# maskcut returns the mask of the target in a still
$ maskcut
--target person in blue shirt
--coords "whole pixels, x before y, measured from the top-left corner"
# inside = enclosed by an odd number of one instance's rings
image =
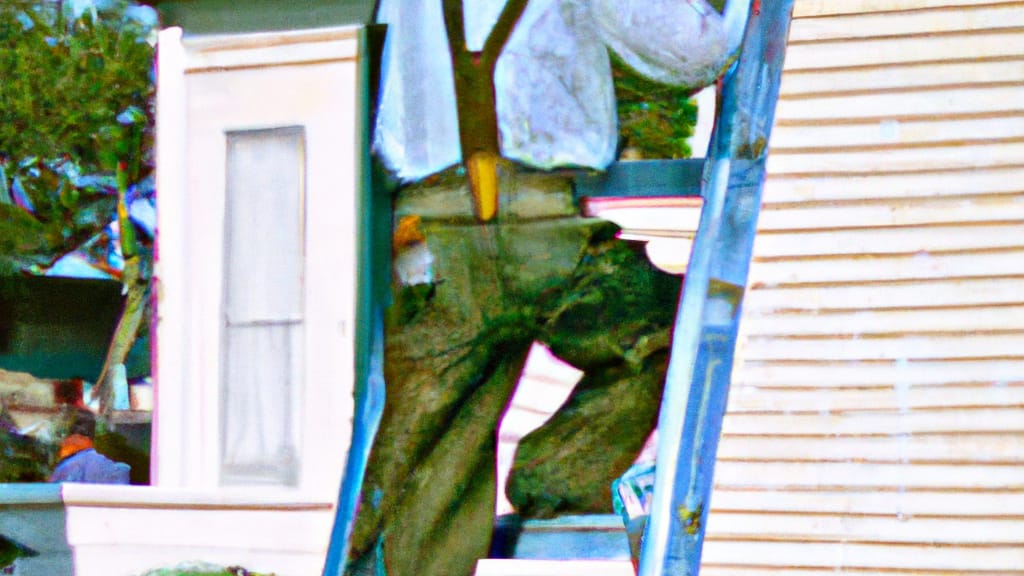
[[[59,452],[59,462],[50,478],[50,482],[67,482],[109,484],[129,484],[130,465],[114,461],[96,451],[93,445],[96,425],[95,417],[92,412],[86,409],[79,409],[76,413],[68,435],[62,442]]]

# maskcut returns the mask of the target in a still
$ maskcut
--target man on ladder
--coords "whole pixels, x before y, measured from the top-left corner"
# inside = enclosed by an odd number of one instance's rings
[[[665,365],[675,288],[614,236],[614,229],[570,215],[571,193],[544,176],[530,175],[501,160],[496,126],[474,124],[488,97],[473,99],[472,89],[494,90],[494,44],[500,51],[527,4],[510,0],[491,32],[507,36],[493,44],[489,37],[480,56],[459,60],[463,47],[461,8],[455,0],[442,3],[456,78],[459,130],[470,195],[451,194],[464,186],[458,179],[404,187],[397,195],[395,257],[397,285],[376,363],[387,384],[387,400],[363,486],[346,477],[340,501],[351,502],[362,489],[352,543],[351,573],[468,575],[489,542],[493,522],[495,429],[515,386],[529,344],[538,339],[586,371],[582,385],[544,428],[528,439],[509,484],[521,512],[537,515],[594,511],[594,497],[607,499],[609,481],[626,469],[650,429]],[[703,181],[705,207],[674,329],[667,383],[661,409],[657,485],[640,567],[643,574],[696,574],[718,432],[724,410],[736,330],[764,174],[764,162],[792,1],[782,1],[765,10],[755,6],[739,63],[727,73],[716,132]],[[353,522],[345,505],[340,507],[325,574],[343,574]],[[750,3],[730,0],[718,21],[743,31]],[[585,441],[602,437],[587,431],[611,426],[625,440],[612,447]],[[698,5],[697,0],[678,0],[667,4]]]

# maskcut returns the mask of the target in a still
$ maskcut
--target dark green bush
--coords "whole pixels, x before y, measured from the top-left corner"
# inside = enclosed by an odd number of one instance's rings
[[[131,16],[135,6],[124,0],[106,0],[76,16],[64,2],[8,0],[0,4],[0,173],[0,274],[47,261],[69,250],[104,227],[114,217],[112,195],[116,193],[115,172],[118,162],[124,162],[130,184],[142,181],[152,170],[153,46],[149,43],[150,25]],[[28,212],[10,201],[22,192],[34,208]]]
[[[620,138],[620,147],[630,149],[644,158],[657,159],[689,158],[692,153],[688,142],[697,120],[697,107],[688,89],[664,85],[645,78],[633,70],[612,52],[611,55],[616,96]]]
[[[153,91],[152,73],[154,49],[147,41],[150,31],[147,26],[125,16],[126,2],[115,3],[112,9],[95,12],[87,11],[74,20],[50,3],[32,2],[7,2],[0,5],[0,78],[5,79],[0,86],[0,152],[9,159],[19,162],[32,157],[48,160],[65,157],[77,163],[85,173],[112,172],[117,158],[125,154],[139,155],[141,148],[121,150],[121,126],[116,117],[131,108],[148,112]],[[145,131],[147,139],[151,134],[150,123]]]

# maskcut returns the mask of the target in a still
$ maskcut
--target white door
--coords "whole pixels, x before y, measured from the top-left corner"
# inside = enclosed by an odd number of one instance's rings
[[[332,496],[336,493],[349,441],[352,411],[356,188],[359,181],[357,37],[355,28],[334,30],[188,39],[175,45],[167,32],[161,38],[158,124],[160,239],[157,274],[160,282],[156,475],[159,485],[194,487],[237,486],[277,486]]]

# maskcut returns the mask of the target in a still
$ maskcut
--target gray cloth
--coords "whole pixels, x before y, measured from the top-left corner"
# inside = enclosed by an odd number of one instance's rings
[[[66,458],[59,463],[50,478],[50,482],[68,482],[106,484],[129,484],[130,465],[113,461],[92,449],[85,449]]]

